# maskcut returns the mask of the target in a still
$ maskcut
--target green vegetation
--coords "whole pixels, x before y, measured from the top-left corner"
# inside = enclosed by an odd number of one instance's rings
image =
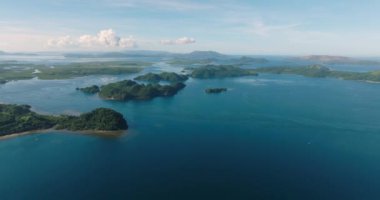
[[[294,74],[301,75],[309,77],[324,77],[328,76],[331,72],[329,68],[323,66],[317,65],[310,65],[312,66],[298,67],[267,67],[257,68],[256,71],[261,73],[265,73],[284,74]]]
[[[380,71],[362,72],[355,72],[337,71],[331,71],[329,75],[329,77],[341,78],[342,79],[346,80],[350,80],[367,81],[380,82]]]
[[[242,65],[247,64],[262,64],[270,62],[267,59],[263,58],[257,58],[246,56],[242,56],[241,58],[237,59],[236,58],[236,62]]]
[[[0,104],[0,136],[9,135],[9,134],[40,130],[53,128],[77,131],[83,131],[88,130],[97,131],[101,130],[103,131],[126,130],[128,127],[126,122],[122,115],[119,113],[110,109],[103,108],[99,108],[91,112],[83,114],[79,116],[66,116],[68,115],[57,116],[41,115],[31,111],[29,105],[12,105]]]
[[[318,65],[311,65],[313,66],[297,67],[265,67],[256,69],[257,72],[264,73],[287,74],[292,74],[301,75],[309,77],[317,77],[322,78],[326,77],[339,78],[345,80],[350,80],[369,81],[380,82],[380,71],[362,72],[337,71],[332,70],[326,67]]]
[[[6,81],[13,80],[18,80],[31,79],[36,77],[40,79],[50,80],[53,79],[65,79],[84,76],[95,75],[113,75],[126,74],[137,73],[141,71],[144,66],[150,65],[149,63],[139,62],[124,62],[97,62],[77,63],[73,63],[65,65],[60,65],[52,66],[29,64],[8,63],[4,63],[0,64],[0,80]]]
[[[177,92],[185,87],[185,84],[181,83],[175,83],[170,85],[148,84],[147,85],[143,84],[138,84],[137,82],[130,80],[126,80],[102,86],[100,88],[99,96],[104,99],[111,100],[127,101],[128,100],[147,100],[152,99],[156,97],[165,97],[174,96]]]
[[[355,65],[380,65],[380,62],[372,60],[359,60],[354,58],[339,56],[319,55],[311,55],[309,56],[297,57],[297,59],[322,64],[336,64]]]
[[[54,127],[58,121],[58,117],[41,115],[34,112],[30,111],[30,105],[8,105],[0,104],[0,136],[9,134],[22,132],[36,130],[44,129],[48,129]]]
[[[123,117],[123,115],[111,109],[103,108],[98,108],[90,112],[82,114],[79,116],[61,116],[58,124],[57,125],[56,129],[63,129],[75,131],[87,130],[104,131],[109,131],[126,130],[128,127],[126,120]]]
[[[209,94],[212,94],[226,92],[227,90],[227,88],[207,88],[206,90],[205,88],[205,92]]]
[[[247,69],[243,69],[232,65],[208,65],[197,68],[192,69],[191,77],[194,78],[202,79],[219,78],[236,77],[247,76],[256,76],[258,75],[255,71]]]
[[[112,62],[108,62],[104,63],[100,62],[98,63],[73,63],[69,65],[65,66],[61,66],[53,68],[44,69],[40,70],[42,73],[37,74],[38,78],[43,79],[61,79],[77,77],[81,76],[96,75],[114,75],[125,74],[138,73],[143,69],[136,63]]]
[[[161,81],[164,81],[174,83],[183,82],[189,79],[187,75],[182,75],[172,72],[163,72],[159,74],[150,73],[136,77],[134,80],[151,82],[153,83],[157,83]]]
[[[80,88],[76,88],[76,90],[78,90],[84,93],[89,94],[95,94],[99,92],[100,90],[100,89],[97,85],[93,85],[89,87]]]

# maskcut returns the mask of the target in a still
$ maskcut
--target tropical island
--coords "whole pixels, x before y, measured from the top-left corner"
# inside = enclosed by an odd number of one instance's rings
[[[100,88],[96,85],[92,85],[92,86],[81,88],[76,88],[76,90],[78,90],[84,93],[89,94],[95,94],[99,92],[100,90]]]
[[[50,115],[42,115],[35,112],[31,111],[31,106],[27,105],[0,104],[0,136],[21,133],[25,132],[52,129],[60,130],[79,131],[115,131],[126,130],[128,127],[127,123],[122,114],[119,113],[111,109],[105,108],[98,108],[90,112],[75,116],[62,115],[58,116]]]
[[[82,114],[79,116],[72,116],[64,115],[59,118],[56,129],[64,129],[74,131],[116,131],[129,129],[127,123],[122,114],[115,111],[111,109],[105,108],[98,108],[90,112]]]
[[[169,85],[151,84],[140,84],[134,81],[130,80],[121,81],[101,86],[102,87],[95,86],[79,89],[81,91],[85,93],[91,92],[95,92],[96,87],[100,88],[98,92],[99,97],[106,100],[128,101],[131,100],[148,100],[152,99],[156,97],[168,97],[173,96],[181,90],[187,86],[182,83],[173,83]]]
[[[323,78],[327,77],[343,79],[344,80],[350,80],[367,81],[380,82],[380,71],[360,72],[345,71],[341,71],[331,70],[330,68],[320,65],[309,65],[311,66],[295,67],[264,67],[255,69],[257,72],[262,73],[286,74],[291,74],[300,75],[308,77],[312,77]]]
[[[223,78],[233,77],[252,76],[256,76],[259,74],[254,70],[249,69],[245,69],[232,65],[207,65],[196,68],[191,68],[192,71],[190,75],[193,78],[202,79]]]
[[[144,75],[139,76],[135,78],[134,79],[134,80],[143,81],[154,83],[157,83],[161,81],[164,81],[172,83],[184,82],[184,81],[188,80],[188,76],[186,75],[179,74],[172,72],[163,72],[159,74],[152,73],[148,73]]]
[[[205,92],[208,94],[216,94],[224,92],[228,91],[227,90],[227,88],[208,88],[204,90],[206,91]]]

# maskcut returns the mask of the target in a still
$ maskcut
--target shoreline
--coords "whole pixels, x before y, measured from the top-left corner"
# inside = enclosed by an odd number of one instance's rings
[[[122,135],[128,130],[105,131],[101,130],[86,130],[76,131],[64,130],[59,130],[52,128],[49,129],[43,129],[27,131],[15,133],[8,134],[0,136],[0,141],[3,140],[11,139],[17,137],[18,137],[35,134],[43,134],[52,131],[58,131],[67,133],[80,134],[87,135],[91,135],[105,137],[118,137]]]
[[[380,84],[380,81],[367,81],[369,80],[365,81],[365,82],[373,84]]]
[[[42,133],[55,130],[56,129],[41,129],[37,130],[34,130],[21,132],[13,133],[8,134],[0,136],[0,141],[3,140],[9,139],[22,136],[34,134]]]

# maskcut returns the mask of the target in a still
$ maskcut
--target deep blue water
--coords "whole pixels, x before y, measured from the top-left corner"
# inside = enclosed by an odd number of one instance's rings
[[[92,84],[107,83],[127,77],[98,76],[55,81],[30,80],[13,82],[0,86],[0,102],[31,104],[34,110],[44,113],[78,113],[92,110],[97,107],[110,107],[124,114],[131,128],[119,138],[108,138],[56,131],[19,137],[0,141],[0,199],[29,199],[170,199],[380,199],[380,85],[361,82],[345,81],[334,79],[315,79],[289,75],[262,75],[258,77],[252,77],[216,80],[188,80],[186,88],[173,98],[161,98],[143,102],[109,102],[77,92],[74,88]],[[207,95],[202,91],[208,87],[228,87],[229,92],[217,95]]]

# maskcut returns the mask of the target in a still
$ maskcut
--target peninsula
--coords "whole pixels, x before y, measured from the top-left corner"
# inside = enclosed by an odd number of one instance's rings
[[[52,129],[75,131],[115,131],[126,130],[128,127],[127,123],[122,114],[119,113],[111,109],[105,108],[98,108],[90,112],[75,116],[62,115],[58,116],[48,115],[42,115],[30,110],[32,106],[26,105],[4,104],[0,104],[0,136],[4,136],[14,134],[32,131]]]

